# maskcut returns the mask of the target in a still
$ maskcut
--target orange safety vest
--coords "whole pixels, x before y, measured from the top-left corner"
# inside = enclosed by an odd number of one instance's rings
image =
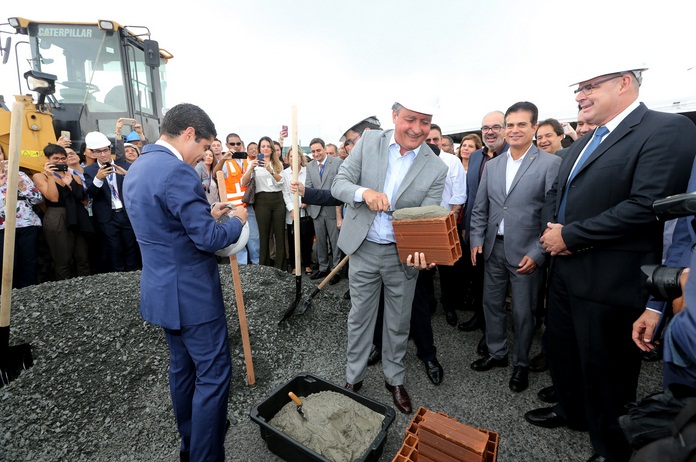
[[[243,205],[241,206],[246,206],[246,204],[242,203],[242,199],[247,188],[248,187],[240,185],[243,174],[247,171],[248,163],[246,159],[242,159],[243,167],[239,166],[235,159],[226,160],[227,170],[227,177],[225,178],[225,182],[227,197],[227,201],[231,202],[236,206]]]

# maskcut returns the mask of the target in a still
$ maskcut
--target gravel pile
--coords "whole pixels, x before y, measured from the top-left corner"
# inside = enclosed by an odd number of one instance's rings
[[[0,461],[178,461],[178,434],[175,427],[168,386],[168,349],[161,329],[147,324],[139,316],[139,272],[106,274],[38,285],[13,292],[11,345],[28,341],[32,347],[35,365],[8,386],[0,389]],[[272,394],[273,390],[303,371],[341,385],[345,382],[346,317],[351,304],[341,298],[347,287],[347,280],[323,289],[303,316],[295,316],[279,327],[278,321],[295,296],[295,276],[266,267],[240,267],[257,384],[248,387],[230,266],[220,265],[227,311],[233,367],[233,377],[228,414],[232,424],[226,443],[228,461],[280,461],[268,450],[256,426],[248,417],[249,410]],[[511,371],[498,368],[482,374],[470,370],[480,333],[462,333],[446,324],[441,309],[432,318],[439,358],[445,369],[444,384],[436,388],[429,381],[411,343],[407,357],[406,385],[414,405],[445,413],[471,425],[500,433],[499,461],[586,460],[592,453],[587,434],[563,429],[545,430],[524,423],[523,412],[544,405],[534,396],[541,387],[551,384],[548,373],[532,374],[528,391],[515,395],[506,387]],[[391,461],[403,442],[404,431],[411,417],[397,412],[380,461]],[[384,388],[380,366],[371,368],[360,393],[391,406],[391,397]],[[639,394],[659,389],[661,380],[661,363],[645,364]],[[303,278],[303,293],[307,297],[317,283]],[[539,349],[537,337],[532,351]]]

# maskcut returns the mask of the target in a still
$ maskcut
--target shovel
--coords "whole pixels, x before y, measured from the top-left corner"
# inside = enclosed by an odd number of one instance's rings
[[[324,279],[314,290],[309,297],[304,300],[302,304],[297,311],[297,314],[300,315],[304,314],[311,305],[312,300],[338,272],[339,272],[349,259],[349,255],[346,255],[339,263]]]
[[[255,385],[255,377],[252,354],[251,350],[244,303],[237,258],[236,254],[229,257],[231,269],[233,277],[233,282],[240,326],[240,331],[242,339],[247,375],[247,381],[249,385]],[[217,175],[218,191],[221,202],[227,202],[227,196],[224,175],[222,171],[218,171]]]
[[[33,361],[30,344],[25,344],[9,347],[11,303],[15,248],[16,218],[16,213],[6,213],[2,269],[2,293],[0,301],[0,388],[18,378],[22,370],[26,370],[33,365]],[[23,105],[18,102],[14,102],[12,110],[10,133],[9,158],[7,185],[7,190],[14,193],[6,195],[6,211],[16,210],[18,183],[18,175],[20,160],[20,141],[21,141]]]
[[[301,300],[302,294],[301,254],[300,243],[300,218],[299,195],[299,191],[295,191],[293,199],[294,231],[295,263],[296,277],[296,295],[294,300],[284,314],[278,324],[279,325],[290,317],[297,307]],[[293,157],[293,180],[297,182],[299,174],[299,155],[298,144],[297,121],[297,107],[292,105],[292,131],[293,139],[292,148],[295,153]]]
[[[300,398],[296,396],[293,392],[289,392],[288,395],[298,406],[297,407],[297,412],[301,415],[304,420],[308,420],[302,408],[302,402]]]

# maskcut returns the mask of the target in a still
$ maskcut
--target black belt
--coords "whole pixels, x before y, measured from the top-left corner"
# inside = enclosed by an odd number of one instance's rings
[[[124,208],[115,208],[111,210],[116,213],[123,212],[124,210]]]
[[[503,241],[504,241],[504,235],[496,235],[496,240]]]

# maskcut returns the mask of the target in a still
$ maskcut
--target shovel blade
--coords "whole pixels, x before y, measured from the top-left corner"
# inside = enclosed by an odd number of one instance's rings
[[[278,324],[279,325],[289,318],[293,313],[301,300],[302,293],[301,288],[302,280],[301,282],[302,276],[296,276],[296,295],[295,299],[290,306],[286,311],[283,316],[280,320]]]
[[[0,388],[8,384],[12,381],[18,378],[21,372],[33,366],[33,358],[30,345],[26,343],[5,348],[0,354],[0,384]]]

